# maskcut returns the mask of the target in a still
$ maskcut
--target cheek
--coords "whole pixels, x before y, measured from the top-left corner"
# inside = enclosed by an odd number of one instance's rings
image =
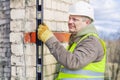
[[[79,23],[75,23],[76,29],[79,28],[80,24]]]
[[[81,24],[79,23],[74,24],[76,25],[76,29],[77,31],[81,30]]]

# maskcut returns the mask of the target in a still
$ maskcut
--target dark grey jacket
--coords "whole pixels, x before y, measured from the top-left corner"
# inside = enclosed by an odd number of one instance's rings
[[[52,37],[48,40],[47,40],[45,44],[46,44],[49,49],[51,53],[56,59],[60,64],[67,68],[71,70],[76,70],[81,68],[92,62],[96,62],[101,60],[103,57],[104,53],[103,48],[98,38],[97,38],[93,36],[89,36],[89,37],[80,42],[77,46],[72,54],[70,54],[70,52],[66,50],[56,38],[57,37]],[[97,33],[95,27],[91,24],[85,28],[81,31],[76,34],[75,36],[71,36],[69,44],[71,45],[74,42],[78,42],[82,36],[86,35],[84,34],[93,33]]]

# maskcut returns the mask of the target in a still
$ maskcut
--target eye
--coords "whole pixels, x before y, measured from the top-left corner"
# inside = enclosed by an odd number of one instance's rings
[[[75,18],[73,18],[73,21],[79,21],[79,19]]]

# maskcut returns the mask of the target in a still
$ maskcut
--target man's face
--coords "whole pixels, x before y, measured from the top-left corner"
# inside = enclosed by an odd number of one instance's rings
[[[68,22],[69,32],[72,33],[76,33],[82,29],[84,26],[85,28],[86,23],[85,25],[85,21],[83,21],[81,16],[75,15],[70,15],[69,18]]]

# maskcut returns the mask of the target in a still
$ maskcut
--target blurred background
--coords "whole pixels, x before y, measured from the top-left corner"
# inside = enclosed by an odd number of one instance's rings
[[[106,41],[107,47],[107,58],[108,62],[107,60],[106,71],[106,80],[120,80],[120,30],[119,32],[120,28],[120,11],[119,7],[120,1],[118,0],[99,0],[101,1],[97,0],[90,0],[90,5],[91,3],[94,7],[95,11],[95,18],[96,20],[94,24],[95,24],[101,38],[102,38]]]

